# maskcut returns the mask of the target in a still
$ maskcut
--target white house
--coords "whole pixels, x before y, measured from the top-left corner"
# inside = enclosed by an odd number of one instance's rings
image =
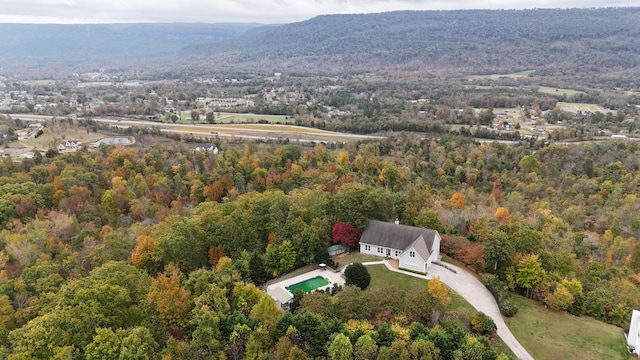
[[[636,310],[633,310],[629,332],[627,338],[627,342],[628,348],[631,353],[636,355],[640,355],[640,311]]]
[[[435,230],[421,228],[393,223],[389,223],[370,219],[360,239],[360,253],[365,254],[387,257],[394,259],[398,259],[400,268],[425,273],[429,264],[440,259],[440,245],[441,239],[439,233]]]

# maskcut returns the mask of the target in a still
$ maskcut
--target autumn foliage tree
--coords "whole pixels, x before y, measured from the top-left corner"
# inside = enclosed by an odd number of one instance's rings
[[[451,197],[450,199],[450,203],[452,207],[458,208],[462,208],[466,205],[466,200],[465,195],[459,192],[455,192]]]
[[[428,282],[428,291],[431,296],[438,301],[443,308],[450,304],[451,300],[450,296],[449,296],[447,288],[441,280],[437,277]]]
[[[500,224],[504,224],[508,221],[510,217],[510,213],[508,209],[503,207],[498,207],[494,214],[494,217],[496,221]]]
[[[215,268],[221,258],[227,256],[221,244],[216,246],[211,246],[209,250],[209,262],[213,268]]]
[[[184,331],[190,319],[190,292],[181,287],[181,272],[176,266],[169,266],[168,270],[156,277],[152,282],[148,296],[149,301],[154,304],[165,326]]]
[[[152,237],[144,235],[140,235],[136,240],[136,245],[131,254],[131,261],[134,266],[146,270],[149,274],[154,276],[163,269],[163,260],[162,251],[156,239]]]
[[[360,236],[361,234],[359,230],[352,225],[347,223],[337,222],[332,228],[333,244],[341,244],[346,246],[350,248],[356,248],[359,242]]]

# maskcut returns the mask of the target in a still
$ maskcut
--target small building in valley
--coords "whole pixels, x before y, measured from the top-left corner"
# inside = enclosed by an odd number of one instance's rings
[[[395,259],[398,259],[400,268],[422,273],[426,273],[428,265],[433,261],[439,260],[440,256],[440,245],[441,239],[439,233],[435,230],[427,229],[416,227],[373,220],[369,220],[367,225],[360,239],[360,253]]]

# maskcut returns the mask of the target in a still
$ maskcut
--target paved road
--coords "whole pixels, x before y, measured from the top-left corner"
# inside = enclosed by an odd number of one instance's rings
[[[164,132],[168,132],[211,136],[214,131],[218,137],[230,137],[265,140],[276,140],[286,137],[301,142],[315,142],[338,141],[345,138],[354,139],[385,139],[385,136],[355,134],[326,131],[318,129],[292,125],[271,124],[270,126],[259,129],[245,128],[243,125],[251,126],[256,124],[238,124],[234,125],[228,124],[178,124],[157,122],[145,120],[138,120],[127,118],[109,118],[97,117],[92,119],[93,121],[122,127],[137,126],[155,127],[159,128]],[[47,121],[53,119],[53,116],[28,114],[9,114],[14,118],[29,121]],[[277,136],[264,136],[243,134],[242,132],[249,133],[277,134]],[[307,139],[298,139],[302,135]],[[204,131],[194,131],[194,129],[201,129]],[[291,127],[297,131],[290,131]],[[223,131],[229,131],[232,133],[226,133]]]
[[[506,325],[494,297],[484,285],[471,274],[464,270],[448,263],[446,264],[449,268],[454,269],[456,273],[441,266],[433,264],[429,265],[428,272],[426,276],[400,270],[394,268],[386,261],[381,261],[371,262],[362,264],[369,265],[382,264],[386,265],[389,270],[425,279],[431,279],[437,277],[444,283],[460,295],[466,300],[477,310],[484,313],[493,319],[496,325],[498,335],[519,359],[526,360],[535,360],[520,343],[511,332]]]
[[[164,123],[145,120],[137,120],[129,118],[109,118],[97,117],[91,119],[97,122],[106,123],[125,127],[134,125],[139,126],[157,127],[166,132],[183,133],[202,135],[211,135],[210,131],[199,132],[193,130],[194,127],[205,128],[211,127],[211,131],[221,131],[217,135],[221,137],[232,137],[252,139],[271,140],[276,140],[284,136],[263,136],[235,133],[239,131],[246,131],[241,129],[242,124],[235,124],[239,126],[233,127],[228,124],[178,124]],[[285,131],[289,134],[288,138],[302,142],[315,142],[338,141],[345,138],[358,139],[386,139],[387,135],[368,135],[344,133],[336,133],[328,131],[324,134],[316,128],[309,132],[309,128],[298,126],[273,124],[273,130],[261,129],[247,129],[246,132],[259,133],[278,133],[278,126],[292,126],[298,128],[298,132]],[[12,117],[28,121],[44,121],[51,120],[55,116],[28,114],[7,114]],[[481,143],[491,143],[496,142],[514,146],[520,143],[516,141],[475,138],[473,139]],[[296,134],[298,133],[304,135],[307,139],[297,139]],[[234,134],[224,134],[225,130],[232,130]],[[179,128],[188,128],[184,130],[179,130]]]

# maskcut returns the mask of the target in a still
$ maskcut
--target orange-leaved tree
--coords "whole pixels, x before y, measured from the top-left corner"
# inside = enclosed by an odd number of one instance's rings
[[[190,292],[181,287],[182,274],[177,266],[169,265],[166,271],[153,280],[150,289],[148,296],[148,300],[155,306],[163,323],[166,327],[184,331],[190,319]]]

